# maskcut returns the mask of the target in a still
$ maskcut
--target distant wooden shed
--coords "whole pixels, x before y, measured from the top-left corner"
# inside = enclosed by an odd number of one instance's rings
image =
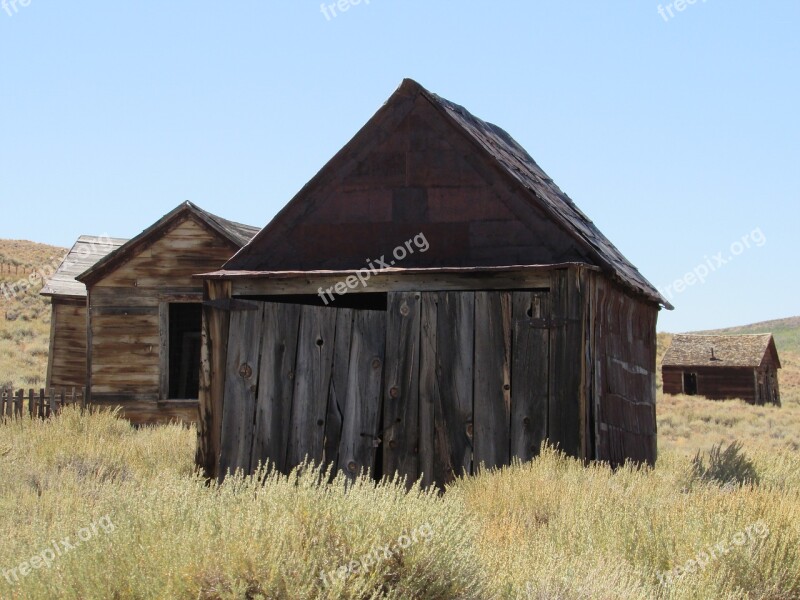
[[[226,220],[205,211],[187,201],[75,278],[86,286],[88,295],[86,374],[88,399],[93,405],[121,406],[126,417],[134,423],[152,423],[173,420],[196,421],[199,379],[202,282],[192,277],[194,273],[219,268],[256,233],[259,229]]]
[[[74,278],[124,244],[128,240],[99,236],[84,236],[80,237],[55,272],[47,281],[39,293],[43,296],[51,298],[51,313],[49,355],[46,382],[47,389],[81,388],[86,386],[86,342],[87,337],[86,286]]]
[[[781,366],[776,346],[772,334],[749,335],[675,335],[662,361],[663,388],[666,394],[700,395],[710,399],[728,399],[739,398],[753,404],[763,405],[768,403],[781,405],[777,371]]]
[[[442,486],[457,476],[534,457],[546,438],[573,456],[619,464],[628,459],[653,463],[656,458],[656,319],[660,307],[670,305],[506,132],[407,79],[372,119],[223,270],[205,275],[204,334],[198,462],[210,476],[222,477],[230,470],[251,471],[266,460],[285,473],[308,457],[351,475],[365,469],[375,477],[396,474]]]

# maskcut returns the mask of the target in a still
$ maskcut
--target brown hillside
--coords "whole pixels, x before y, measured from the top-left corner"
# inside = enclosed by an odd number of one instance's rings
[[[50,315],[49,300],[38,295],[43,283],[42,276],[49,276],[57,267],[67,250],[63,248],[27,241],[13,240],[0,240],[0,385],[13,385],[17,387],[38,387],[44,385],[47,363]]]

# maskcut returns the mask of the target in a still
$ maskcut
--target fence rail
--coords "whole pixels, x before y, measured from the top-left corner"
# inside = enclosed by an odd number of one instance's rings
[[[85,388],[64,388],[60,389],[52,388],[48,391],[41,387],[37,392],[33,389],[29,389],[27,393],[22,389],[14,390],[12,387],[0,388],[0,419],[6,417],[19,417],[28,416],[32,418],[46,418],[59,413],[64,406],[73,405],[78,405],[82,408],[86,408],[86,399]]]
[[[16,264],[0,261],[0,275],[25,275],[33,273],[35,271],[35,267],[31,265]]]

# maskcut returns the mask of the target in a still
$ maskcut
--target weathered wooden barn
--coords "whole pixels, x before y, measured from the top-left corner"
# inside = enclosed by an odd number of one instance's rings
[[[87,289],[87,335],[86,376],[88,401],[96,405],[121,406],[126,417],[137,424],[176,420],[196,421],[199,378],[202,282],[191,276],[196,273],[219,268],[259,230],[226,220],[205,211],[186,201],[144,231],[76,277]]]
[[[441,486],[457,476],[535,456],[546,438],[573,456],[621,463],[627,459],[655,462],[656,319],[660,307],[670,305],[506,132],[407,79],[371,120],[224,269],[205,275],[204,344],[201,378],[198,462],[210,476],[222,477],[230,470],[252,471],[263,460],[286,472],[307,457],[352,475],[365,468],[376,478],[395,473]]]
[[[668,394],[700,395],[710,399],[742,399],[750,403],[761,405],[768,403],[780,405],[780,394],[778,380],[778,370],[781,366],[775,343],[772,334],[750,335],[675,335],[662,361],[663,390]]]
[[[47,389],[81,388],[86,386],[86,286],[74,278],[123,244],[128,240],[111,238],[106,236],[81,236],[74,245],[53,275],[48,279],[40,292],[42,296],[51,297],[51,313],[49,355],[46,382]]]

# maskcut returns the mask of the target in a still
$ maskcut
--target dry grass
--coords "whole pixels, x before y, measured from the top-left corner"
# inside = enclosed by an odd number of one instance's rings
[[[386,598],[407,599],[528,598],[540,600],[621,599],[800,598],[800,458],[797,453],[756,450],[751,456],[760,484],[733,488],[702,482],[693,474],[690,460],[675,453],[663,457],[657,469],[588,467],[546,449],[538,460],[457,483],[442,498],[393,483],[362,480],[348,486],[341,478],[331,486],[321,485],[313,469],[287,477],[232,478],[221,486],[206,486],[192,471],[195,431],[174,426],[136,430],[108,413],[83,416],[71,408],[52,422],[26,420],[0,425],[0,597],[44,599],[167,598],[237,599]],[[106,525],[73,551],[15,581],[10,571],[66,536],[74,538],[106,518]],[[703,569],[663,586],[657,577],[720,542],[731,547]],[[331,576],[327,588],[319,577],[391,543],[390,556],[343,580]],[[427,526],[430,535],[400,551],[395,544],[403,535]],[[759,522],[769,531],[737,547],[730,541]]]
[[[699,450],[706,451],[716,444],[740,441],[749,449],[757,447],[771,450],[788,449],[796,452],[800,451],[800,403],[785,403],[783,407],[767,406],[753,406],[739,400],[713,401],[697,397],[667,395],[659,397],[657,407],[658,429],[658,442],[660,451],[673,450],[693,455]]]

